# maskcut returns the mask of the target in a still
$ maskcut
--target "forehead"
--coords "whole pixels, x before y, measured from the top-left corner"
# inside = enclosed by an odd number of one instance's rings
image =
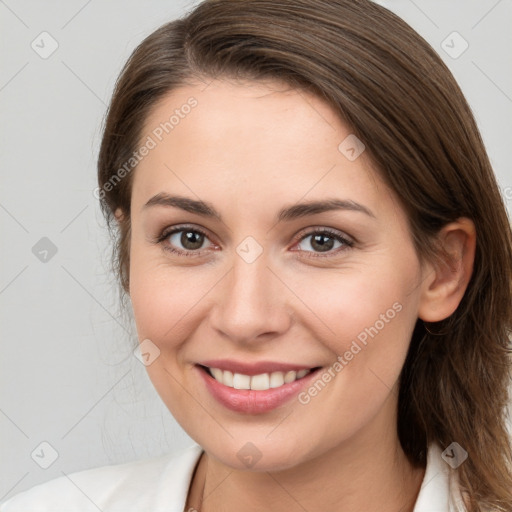
[[[350,199],[374,202],[385,188],[364,152],[357,159],[347,158],[346,147],[354,144],[353,134],[330,107],[317,97],[277,82],[239,82],[216,80],[179,88],[168,94],[157,103],[146,120],[142,131],[141,142],[151,140],[152,148],[137,166],[134,179],[133,197],[137,202],[170,188],[191,194],[223,197],[234,194],[247,200],[251,197],[280,200],[296,201],[306,194],[312,199],[328,193],[350,194]]]

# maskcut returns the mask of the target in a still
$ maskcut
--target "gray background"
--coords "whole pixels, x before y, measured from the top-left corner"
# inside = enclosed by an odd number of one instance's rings
[[[82,469],[175,452],[192,442],[172,418],[152,387],[143,365],[131,354],[136,338],[133,326],[118,304],[116,283],[109,271],[110,245],[94,193],[95,166],[104,112],[120,68],[136,45],[155,28],[187,11],[197,2],[176,0],[126,1],[74,0],[70,1],[0,0],[0,35],[2,46],[0,70],[1,148],[0,228],[1,236],[0,299],[1,351],[0,382],[0,501],[35,484]],[[512,46],[512,0],[391,0],[379,2],[398,13],[432,44],[452,70],[474,111],[510,212],[512,208],[512,174],[509,163],[512,128],[512,77],[510,53]],[[40,53],[51,49],[52,40],[39,37],[44,30],[59,44],[57,50],[45,60],[31,47],[32,41]],[[458,57],[464,41],[451,33],[457,31],[470,47]]]

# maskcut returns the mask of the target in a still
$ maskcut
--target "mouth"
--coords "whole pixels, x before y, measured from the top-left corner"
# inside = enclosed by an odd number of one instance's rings
[[[234,370],[234,366],[242,366],[230,364],[230,369],[226,369],[227,363],[215,362],[215,365],[196,364],[195,367],[209,394],[220,404],[231,411],[248,414],[259,414],[271,411],[288,402],[313,381],[322,367],[318,366],[308,368],[298,367],[291,369],[291,365],[279,365],[282,369],[275,369],[277,364],[260,364],[249,367],[245,364],[245,374]],[[270,371],[260,371],[263,366]]]
[[[320,369],[320,367],[305,369],[282,371],[266,372],[254,375],[245,374],[202,365],[198,365],[200,368],[219,383],[227,387],[239,390],[248,390],[263,391],[278,388],[306,377],[307,375]]]

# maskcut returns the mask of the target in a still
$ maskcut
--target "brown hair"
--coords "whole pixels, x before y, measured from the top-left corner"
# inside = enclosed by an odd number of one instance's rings
[[[326,101],[364,144],[383,179],[395,192],[408,216],[415,247],[420,258],[436,258],[435,236],[443,226],[463,216],[476,223],[477,243],[473,274],[459,307],[450,317],[427,331],[422,321],[417,322],[400,380],[397,432],[404,451],[413,465],[425,465],[427,446],[434,441],[444,448],[455,441],[469,453],[468,459],[456,470],[470,511],[512,511],[511,444],[506,424],[510,370],[510,333],[512,321],[512,234],[503,201],[471,110],[451,73],[428,43],[395,14],[367,0],[212,0],[204,2],[183,18],[164,25],[144,40],[132,54],[118,79],[105,124],[98,165],[101,204],[109,224],[118,207],[124,214],[115,245],[115,260],[123,289],[129,290],[130,195],[133,171],[113,186],[105,186],[137,149],[149,110],[169,92],[195,78],[229,77],[253,80],[274,79],[311,92]]]

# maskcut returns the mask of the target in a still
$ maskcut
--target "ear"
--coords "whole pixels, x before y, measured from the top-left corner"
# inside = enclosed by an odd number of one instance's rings
[[[438,237],[441,246],[447,253],[446,257],[440,257],[438,261],[425,265],[418,314],[419,318],[426,322],[436,322],[446,319],[456,310],[464,295],[472,274],[474,262],[476,243],[476,230],[473,222],[466,218],[461,218],[456,221],[447,225],[439,232]]]
[[[117,208],[114,213],[114,217],[115,217],[117,222],[120,223],[124,218],[124,214],[121,208]]]

